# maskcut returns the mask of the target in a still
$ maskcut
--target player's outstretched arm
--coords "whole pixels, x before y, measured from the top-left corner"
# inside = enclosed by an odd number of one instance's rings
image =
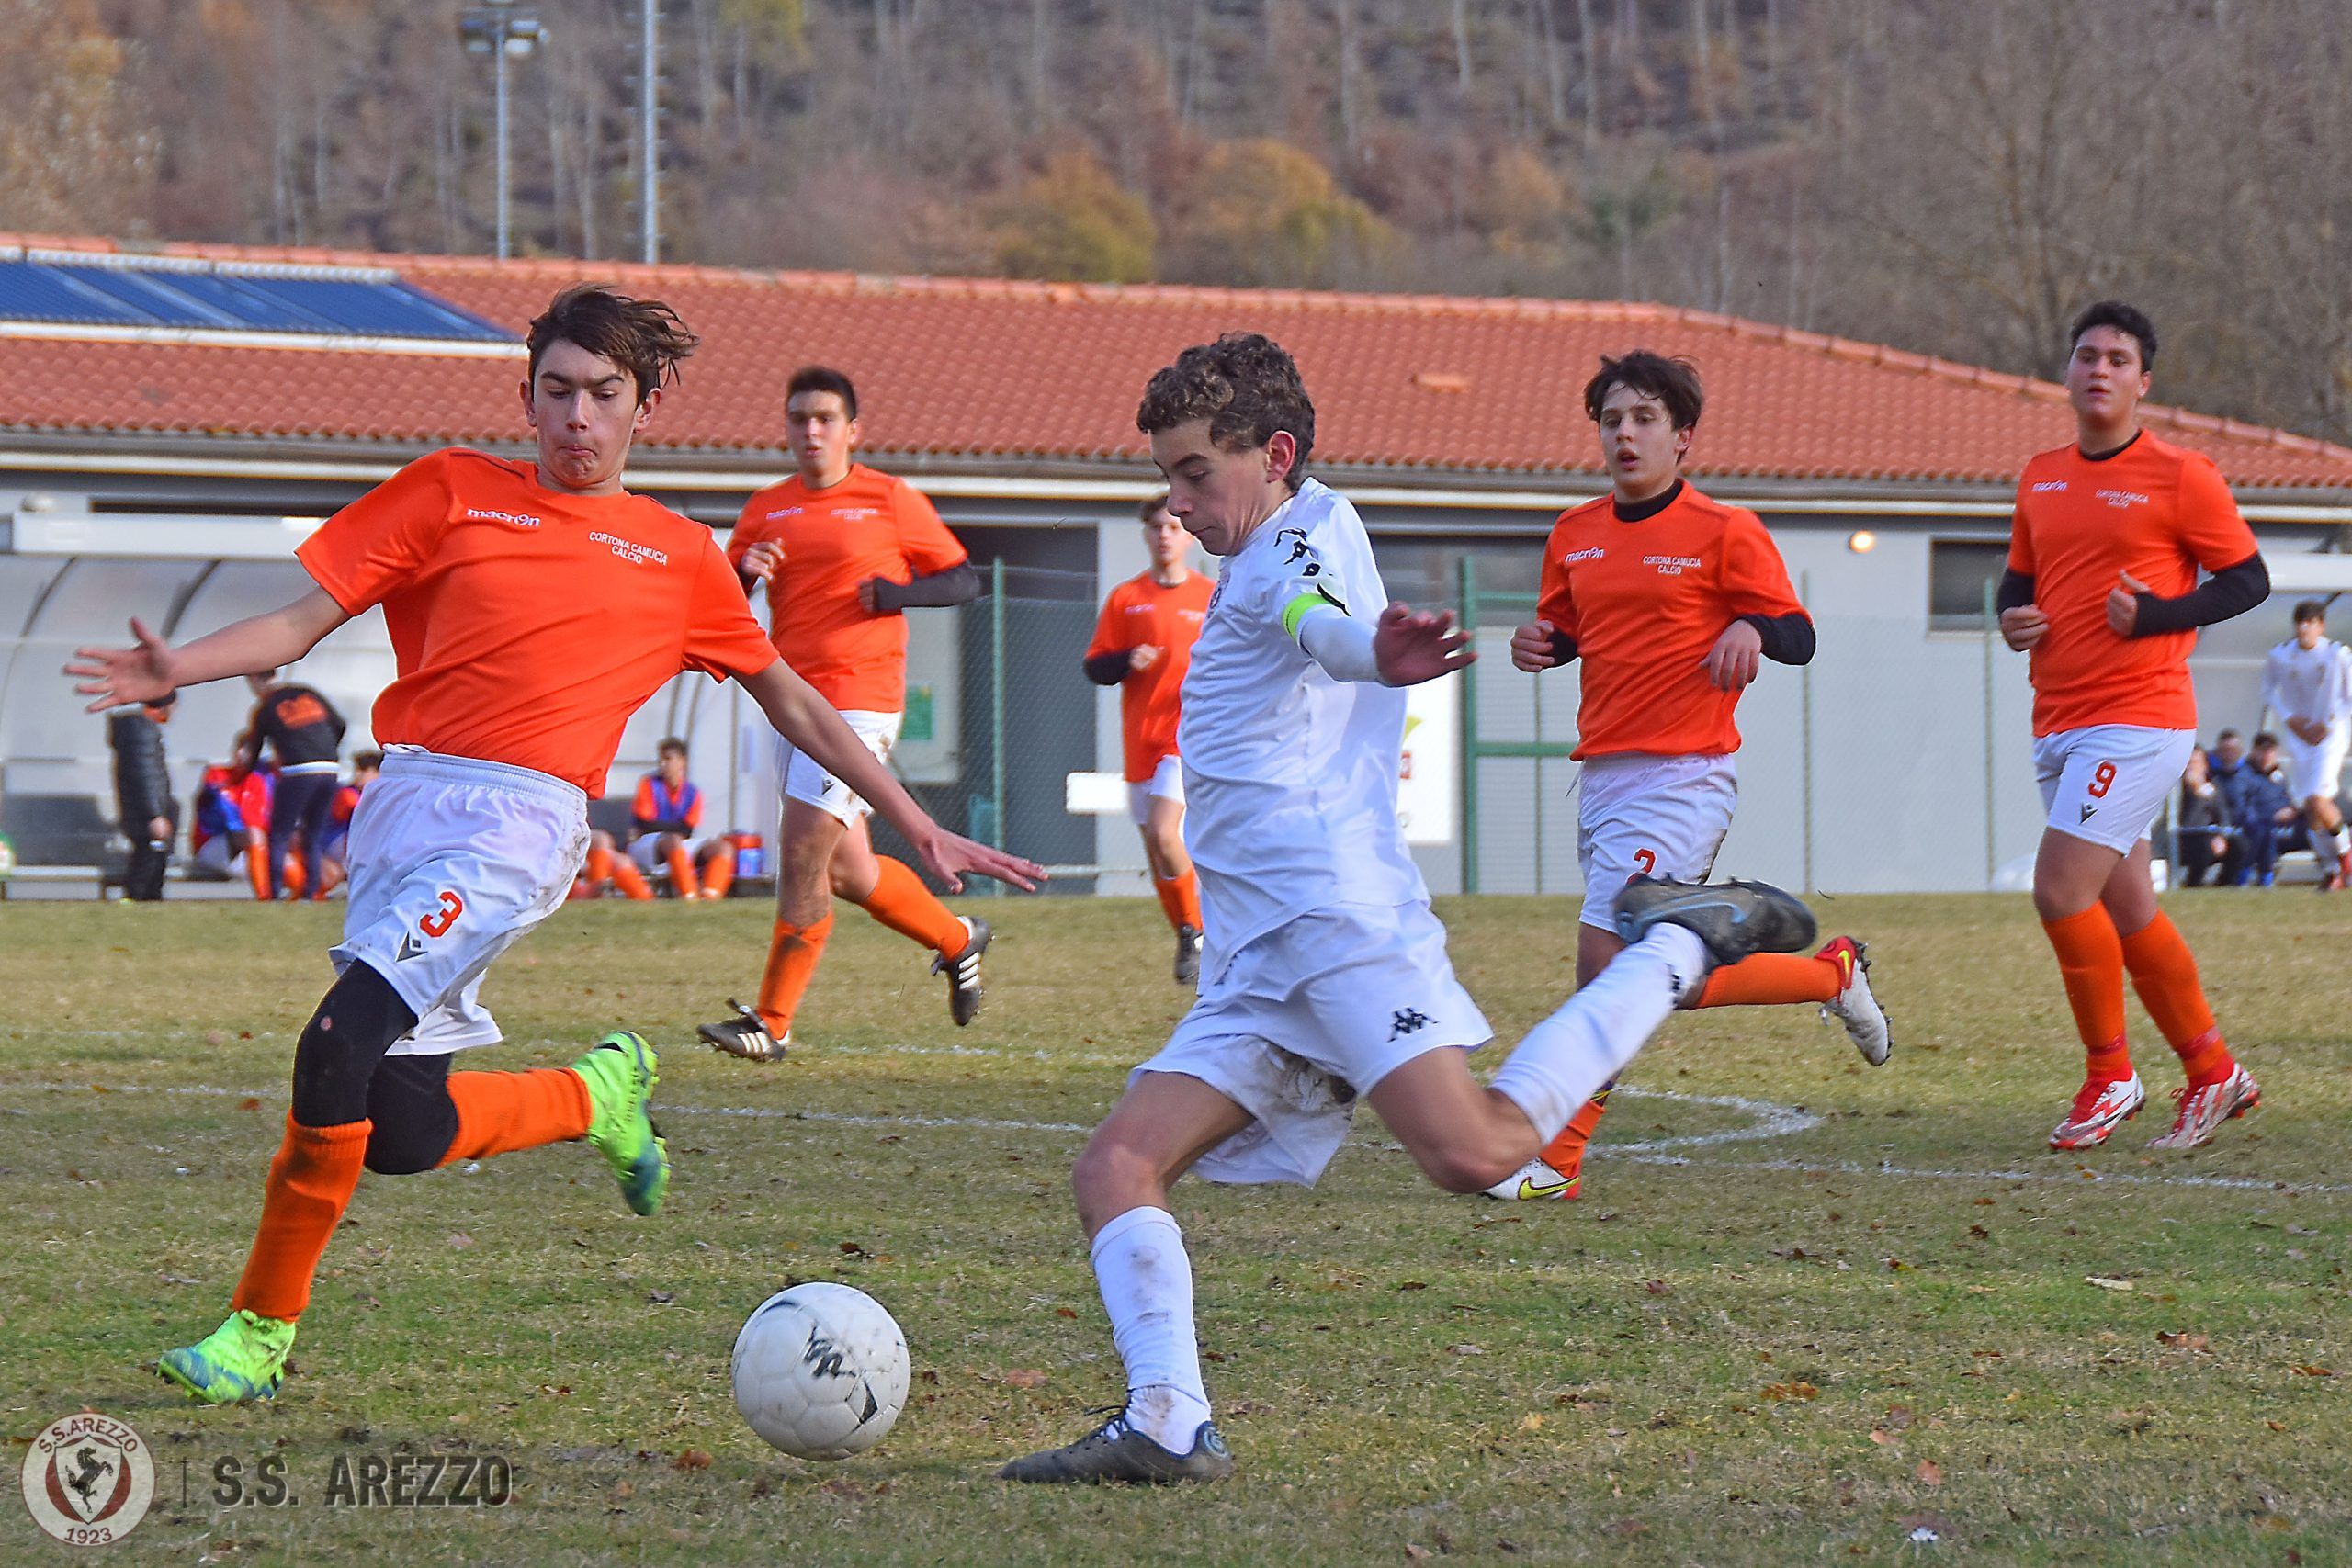
[[[1372,638],[1381,681],[1395,687],[1430,681],[1473,663],[1477,656],[1469,647],[1469,633],[1456,628],[1454,614],[1449,611],[1433,614],[1414,611],[1402,603],[1392,603],[1383,611]]]
[[[946,831],[924,812],[887,768],[852,731],[838,712],[780,659],[740,682],[781,735],[868,801],[906,838],[926,866],[954,891],[962,890],[962,873],[976,873],[1029,891],[1046,875],[1043,866]]]
[[[227,677],[276,669],[299,660],[350,616],[325,589],[313,588],[300,598],[278,609],[242,620],[173,649],[137,617],[129,622],[134,646],[119,649],[81,648],[63,673],[77,679],[76,691],[92,698],[86,712],[156,700],[175,690]]]

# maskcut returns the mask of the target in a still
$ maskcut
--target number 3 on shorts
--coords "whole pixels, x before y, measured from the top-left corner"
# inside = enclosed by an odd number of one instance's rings
[[[2092,799],[2105,799],[2116,778],[2117,771],[2115,764],[2110,761],[2101,761],[2095,767],[2087,793]]]
[[[439,894],[440,905],[439,909],[420,919],[417,926],[425,936],[437,939],[447,934],[464,908],[462,899],[453,891],[444,890]]]

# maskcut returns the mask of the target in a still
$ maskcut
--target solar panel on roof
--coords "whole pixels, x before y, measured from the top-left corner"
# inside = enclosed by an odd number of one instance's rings
[[[299,273],[284,268],[187,263],[175,257],[153,261],[40,253],[0,262],[0,321],[320,334],[478,343],[513,341],[502,329],[383,271],[313,268]]]

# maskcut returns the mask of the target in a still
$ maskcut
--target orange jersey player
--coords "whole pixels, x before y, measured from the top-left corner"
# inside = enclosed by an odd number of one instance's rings
[[[956,605],[978,596],[978,580],[964,548],[919,490],[853,460],[859,435],[857,394],[848,376],[811,366],[796,372],[786,385],[786,424],[798,472],[751,496],[727,550],[748,592],[765,584],[775,646],[840,714],[877,761],[887,761],[903,719],[907,607]],[[789,1049],[792,1022],[832,930],[831,898],[841,897],[934,953],[932,969],[947,976],[952,1020],[968,1024],[982,1000],[981,958],[991,935],[986,921],[952,914],[904,863],[875,852],[865,821],[872,808],[854,783],[789,743],[779,755],[782,812],[777,873],[777,915],[755,1010],[734,1003],[735,1016],[697,1031],[715,1048],[750,1060],[775,1061]]]
[[[284,1139],[269,1168],[258,1231],[227,1321],[201,1342],[164,1354],[162,1374],[206,1404],[274,1395],[324,1249],[367,1168],[390,1176],[583,1137],[606,1159],[634,1212],[654,1213],[668,1186],[669,1159],[647,1113],[656,1060],[640,1035],[609,1033],[566,1069],[452,1073],[452,1054],[501,1038],[478,990],[489,964],[562,901],[588,842],[586,800],[598,793],[628,718],[684,669],[738,680],[781,731],[870,794],[944,877],[967,869],[1023,880],[1027,865],[939,829],[768,643],[708,530],[620,487],[632,437],[655,416],[664,382],[695,342],[667,307],[589,287],[565,290],[530,327],[523,410],[538,440],[536,463],[452,448],[420,458],[332,517],[297,553],[315,586],[292,603],[173,649],[134,620],[131,649],[81,650],[69,669],[96,710],[150,699],[164,691],[289,663],[355,615],[382,606],[398,674],[375,705],[371,726],[388,753],[350,828],[350,893],[335,980],[298,1040]]]
[[[2149,1146],[2192,1149],[2260,1100],[2260,1088],[2229,1053],[2205,998],[2193,954],[2154,897],[2149,830],[2195,746],[2196,700],[2187,662],[2198,628],[2245,612],[2267,597],[2269,575],[2231,493],[2211,460],[2145,434],[2136,417],[2157,349],[2154,324],[2133,307],[2110,300],[2091,306],[2073,325],[2064,385],[2076,419],[2076,441],[2031,458],[2019,480],[2007,566],[1996,594],[2005,641],[2030,652],[2035,769],[2048,817],[2034,871],[2034,894],[2087,1058],[2085,1084],[2048,1140],[2058,1150],[2098,1146],[2141,1110],[2146,1092],[2128,1055],[2123,1003],[2124,974],[2181,1061],[2187,1077],[2173,1126]]]
[[[1084,657],[1085,673],[1098,684],[1120,686],[1124,761],[1132,818],[1141,830],[1156,892],[1177,939],[1173,978],[1183,986],[1197,982],[1202,943],[1202,916],[1196,880],[1182,836],[1184,795],[1177,738],[1182,684],[1212,593],[1213,581],[1185,565],[1191,540],[1161,494],[1140,508],[1149,570],[1112,590]]]
[[[1688,362],[1638,350],[1603,362],[1584,392],[1613,492],[1562,514],[1546,542],[1537,620],[1513,634],[1514,664],[1533,673],[1577,659],[1582,667],[1578,724],[1578,853],[1585,891],[1576,956],[1579,986],[1589,984],[1624,946],[1618,933],[1620,893],[1637,877],[1704,883],[1730,827],[1737,795],[1736,707],[1765,660],[1801,665],[1812,660],[1815,634],[1767,529],[1752,513],[1708,499],[1680,475],[1704,401],[1696,372]],[[1891,1049],[1887,1022],[1871,990],[1862,944],[1839,936],[1813,956],[1769,953],[1715,970],[1688,1007],[1811,1002],[1838,1018],[1867,1061],[1883,1064]],[[1543,1154],[1489,1195],[1520,1200],[1580,1197],[1581,1157],[1612,1086],[1605,1085]]]

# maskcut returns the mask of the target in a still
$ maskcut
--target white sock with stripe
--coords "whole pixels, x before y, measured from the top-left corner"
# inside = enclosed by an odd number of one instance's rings
[[[1528,1032],[1493,1078],[1489,1087],[1509,1098],[1527,1114],[1544,1145],[1553,1141],[1596,1090],[1617,1077],[1663,1021],[1688,996],[1697,993],[1713,964],[1695,933],[1677,925],[1661,924],[1611,959],[1602,973]]]
[[[1098,1232],[1091,1247],[1091,1262],[1127,1377],[1129,1423],[1174,1453],[1189,1452],[1198,1427],[1212,1416],[1201,1373],[1193,1317],[1192,1272],[1181,1229],[1167,1210],[1141,1206],[1116,1216]]]

